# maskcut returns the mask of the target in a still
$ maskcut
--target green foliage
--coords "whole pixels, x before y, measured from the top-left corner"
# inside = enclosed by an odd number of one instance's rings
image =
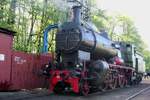
[[[43,32],[46,27],[50,24],[52,24],[65,21],[67,18],[66,13],[65,11],[61,11],[56,8],[54,4],[51,3],[51,0],[38,0],[40,1],[34,0],[1,0],[0,5],[0,27],[8,28],[13,30],[17,32],[16,36],[14,38],[14,48],[15,50],[19,50],[27,52],[31,52],[40,53],[42,48],[43,40]],[[51,34],[48,38],[49,38],[49,45],[50,43],[49,50],[50,52],[54,52],[55,49],[54,40],[55,35],[54,35],[56,31],[55,31],[48,33]]]
[[[1,0],[0,3],[0,26],[4,28],[11,28],[12,30],[12,25],[10,24],[8,24],[9,12],[9,7],[10,1],[8,0]]]
[[[144,56],[146,64],[146,71],[150,71],[150,51],[146,50],[144,50]]]
[[[104,29],[106,29],[107,28],[106,24],[107,26],[107,17],[109,17],[105,15],[105,11],[103,10],[98,10],[92,13],[92,22],[97,26],[99,30]]]

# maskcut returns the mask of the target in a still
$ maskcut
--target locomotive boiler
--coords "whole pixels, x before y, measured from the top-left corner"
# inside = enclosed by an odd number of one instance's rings
[[[92,23],[82,21],[81,18],[81,7],[79,6],[74,6],[73,9],[73,18],[71,22],[64,22],[58,30],[55,41],[56,41],[56,62],[51,70],[49,70],[50,75],[50,90],[56,93],[72,91],[76,93],[80,93],[84,95],[86,95],[90,92],[94,90],[103,90],[112,88],[121,87],[132,83],[133,81],[133,77],[136,77],[135,72],[135,68],[131,67],[127,67],[121,54],[125,54],[122,49],[120,49],[122,45],[118,44],[119,43],[114,42],[110,39],[105,31],[101,32],[98,31]]]
[[[82,23],[80,17],[81,16],[80,7],[76,6],[73,9],[74,18],[73,18],[72,22],[68,22],[64,23],[59,31],[56,35],[56,51],[61,53],[63,55],[62,58],[63,62],[69,62],[75,64],[79,64],[80,60],[84,60],[84,58],[84,57],[81,56],[85,56],[88,58],[85,58],[87,60],[91,60],[91,59],[95,60],[100,59],[104,59],[108,60],[108,59],[113,57],[117,55],[117,51],[112,47],[113,42],[108,38],[103,37],[99,31],[99,33],[97,32],[93,29],[93,25],[88,23]],[[84,52],[84,55],[83,54]]]

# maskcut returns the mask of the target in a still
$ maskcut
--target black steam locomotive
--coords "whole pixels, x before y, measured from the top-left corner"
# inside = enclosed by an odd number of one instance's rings
[[[72,91],[76,93],[80,93],[84,95],[86,95],[92,91],[101,90],[101,91],[114,88],[126,86],[126,85],[137,84],[142,80],[142,75],[145,69],[144,65],[144,61],[142,55],[136,51],[135,47],[133,45],[123,42],[117,42],[113,41],[110,39],[105,31],[99,32],[96,30],[95,26],[91,23],[84,22],[79,18],[81,17],[80,6],[74,6],[73,9],[73,19],[71,22],[67,22],[63,23],[61,27],[59,29],[57,34],[56,35],[56,62],[55,67],[49,69],[50,77],[50,90],[56,93],[63,92],[70,92]]]

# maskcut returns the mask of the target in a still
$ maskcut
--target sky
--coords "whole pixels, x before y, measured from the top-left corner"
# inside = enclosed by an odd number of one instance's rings
[[[97,2],[97,4],[98,8],[103,9],[104,9],[110,14],[116,13],[120,13],[124,15],[126,15],[130,17],[131,17],[135,24],[135,25],[137,28],[139,32],[139,33],[144,41],[148,47],[148,50],[150,50],[150,0],[96,0]]]

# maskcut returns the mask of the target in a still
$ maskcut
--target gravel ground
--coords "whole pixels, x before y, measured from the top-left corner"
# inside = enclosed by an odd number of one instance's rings
[[[99,92],[100,93],[95,93],[85,97],[84,96],[70,95],[72,96],[68,95],[60,95],[50,94],[49,95],[48,90],[42,89],[37,89],[32,91],[28,91],[24,90],[26,91],[12,92],[0,92],[0,100],[125,100],[130,96],[143,89],[149,86],[150,86],[150,80],[145,80],[139,85],[125,88],[117,89],[101,93]],[[148,91],[147,91],[143,93],[132,100],[150,100],[149,97],[150,99],[150,90]]]

